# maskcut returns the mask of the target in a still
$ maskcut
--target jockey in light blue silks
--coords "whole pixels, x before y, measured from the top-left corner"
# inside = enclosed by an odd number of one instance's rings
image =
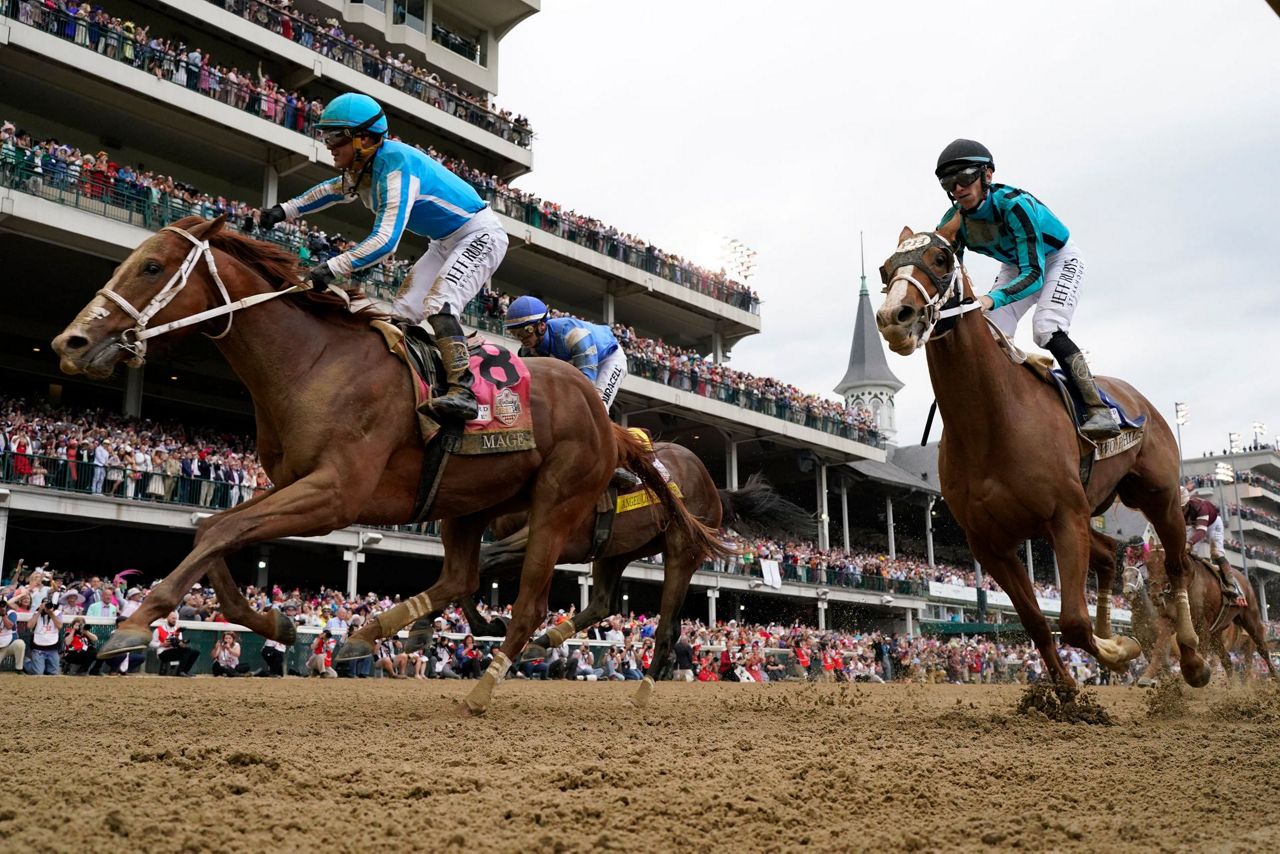
[[[998,327],[1012,339],[1020,319],[1034,306],[1033,335],[1036,344],[1049,350],[1080,393],[1088,415],[1080,429],[1083,434],[1096,440],[1111,438],[1122,432],[1117,418],[1101,397],[1085,357],[1068,335],[1085,275],[1085,263],[1066,226],[1038,199],[1024,190],[990,181],[994,172],[993,154],[982,144],[972,140],[958,139],[947,145],[938,158],[935,174],[953,204],[943,216],[940,226],[959,216],[958,252],[967,248],[1003,263],[991,292],[978,298]]]
[[[513,300],[506,313],[505,327],[521,344],[520,355],[549,356],[572,363],[594,384],[607,412],[612,405],[628,372],[626,357],[610,328],[571,317],[550,318],[548,306],[536,297],[525,295]],[[639,480],[630,471],[620,468],[615,473],[615,481],[624,486],[639,485]]]
[[[469,184],[418,149],[398,141],[385,139],[388,126],[383,110],[370,96],[349,92],[330,101],[318,123],[324,142],[342,174],[260,214],[259,226],[267,230],[283,220],[293,220],[334,205],[359,199],[377,215],[372,233],[354,247],[314,267],[308,275],[314,289],[323,290],[338,276],[348,276],[369,268],[393,254],[405,230],[431,238],[430,247],[414,265],[393,302],[395,313],[417,324],[426,318],[433,330],[446,366],[448,392],[430,401],[432,413],[465,421],[477,417],[464,332],[457,316],[489,280],[505,255],[509,240],[499,220]]]

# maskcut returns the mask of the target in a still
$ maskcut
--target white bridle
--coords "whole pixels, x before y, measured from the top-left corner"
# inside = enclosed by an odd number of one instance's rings
[[[938,288],[936,293],[931,296],[925,285],[920,282],[912,272],[915,268],[916,264],[907,264],[897,268],[885,286],[886,290],[891,289],[894,283],[901,281],[910,285],[918,291],[925,304],[922,314],[925,320],[926,326],[919,339],[918,347],[927,344],[937,323],[943,319],[959,316],[981,308],[981,303],[976,301],[946,309],[941,308],[962,288],[963,268],[958,259],[953,256],[954,263],[945,288]],[[930,235],[936,237],[952,249],[952,243],[942,235],[934,232]]]
[[[182,228],[167,226],[161,230],[177,233],[192,243],[192,247],[179,267],[166,283],[141,310],[135,309],[131,303],[112,289],[113,282],[99,290],[98,294],[111,300],[135,321],[135,326],[123,332],[118,346],[134,355],[129,364],[137,368],[145,362],[146,340],[168,332],[226,315],[227,321],[225,329],[220,334],[207,336],[214,339],[221,339],[231,331],[235,311],[300,290],[297,285],[282,290],[259,294],[233,301],[219,275],[208,240],[201,240]],[[202,258],[206,262],[213,280],[224,301],[222,305],[149,329],[147,324],[179,294],[186,285],[190,276]]]

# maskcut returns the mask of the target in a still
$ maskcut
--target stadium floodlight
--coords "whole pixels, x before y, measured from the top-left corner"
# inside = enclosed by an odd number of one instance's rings
[[[1235,479],[1234,471],[1231,465],[1227,463],[1218,463],[1215,465],[1214,478],[1220,483],[1233,483]]]
[[[1229,432],[1228,436],[1230,453],[1234,454],[1241,453],[1243,449],[1241,439],[1241,434],[1234,432]]]
[[[1267,429],[1267,425],[1263,422],[1257,421],[1252,422],[1252,429],[1255,444],[1261,444],[1261,438],[1265,433]]]
[[[1182,426],[1187,424],[1189,420],[1189,408],[1188,404],[1181,402],[1175,402],[1175,420],[1177,425]]]

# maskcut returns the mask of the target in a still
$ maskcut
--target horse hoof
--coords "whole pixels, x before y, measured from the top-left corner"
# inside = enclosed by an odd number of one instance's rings
[[[333,660],[338,663],[359,660],[373,655],[372,646],[366,641],[357,637],[350,637],[338,650]]]
[[[418,632],[411,631],[408,635],[404,643],[404,650],[405,654],[410,654],[427,649],[432,643],[434,636],[434,631]]]
[[[1136,683],[1139,688],[1153,688],[1156,684],[1156,680],[1149,678],[1140,678]]]
[[[541,659],[545,660],[547,653],[546,649],[532,643],[526,647],[519,660],[520,663]]]
[[[465,718],[471,718],[483,716],[486,710],[485,708],[474,708],[465,700],[458,704],[455,710],[455,716]]]
[[[97,652],[97,659],[102,660],[114,658],[127,653],[146,651],[151,639],[151,632],[144,629],[122,627],[117,628]]]
[[[273,609],[275,622],[275,640],[287,646],[291,646],[296,642],[297,638],[296,626],[294,622],[277,609]]]
[[[652,679],[646,677],[641,683],[638,689],[630,699],[631,704],[638,709],[643,709],[647,707],[652,696],[655,685]]]
[[[1196,658],[1182,663],[1181,671],[1184,681],[1193,688],[1202,688],[1209,683],[1211,674],[1210,669],[1202,659]]]

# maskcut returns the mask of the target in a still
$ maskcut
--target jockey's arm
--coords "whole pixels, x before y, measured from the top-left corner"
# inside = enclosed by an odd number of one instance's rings
[[[1188,547],[1194,546],[1207,537],[1210,521],[1207,515],[1197,516],[1195,529],[1190,536],[1188,543]]]
[[[330,259],[327,264],[336,275],[349,276],[354,272],[359,272],[375,265],[394,253],[405,230],[419,186],[419,180],[405,171],[393,170],[384,175],[373,197],[382,199],[372,233],[356,246]]]
[[[1019,273],[1015,279],[1002,287],[988,292],[996,308],[1024,299],[1031,298],[1040,291],[1044,284],[1045,248],[1035,218],[1035,212],[1029,204],[1020,199],[1014,200],[1004,219],[1015,239]]]
[[[597,379],[599,363],[598,351],[590,329],[582,327],[574,327],[569,330],[564,338],[569,351],[571,363],[585,375],[587,379],[593,382]]]
[[[316,185],[292,199],[281,204],[288,220],[292,221],[334,205],[348,203],[356,198],[355,194],[348,196],[343,192],[342,175]]]

